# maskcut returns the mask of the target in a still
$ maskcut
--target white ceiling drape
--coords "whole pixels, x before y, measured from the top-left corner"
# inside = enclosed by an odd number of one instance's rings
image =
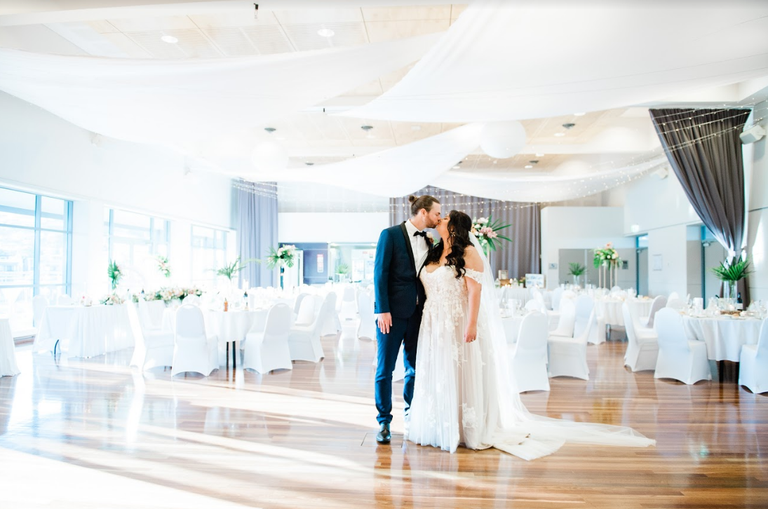
[[[434,136],[408,144],[336,163],[299,168],[289,168],[279,172],[261,175],[246,166],[234,169],[233,175],[240,176],[248,180],[314,182],[326,184],[370,194],[390,197],[406,195],[429,184],[478,147],[483,124],[468,124]]]
[[[481,122],[538,118],[623,107],[664,99],[673,94],[699,88],[720,86],[768,74],[768,3],[739,0],[720,5],[716,2],[698,3],[694,10],[687,3],[629,2],[539,2],[532,0],[475,0],[435,45],[398,84],[367,105],[339,114],[347,116],[388,120],[434,122]]]
[[[617,186],[636,178],[653,169],[668,163],[665,154],[657,154],[644,161],[609,170],[583,174],[575,176],[555,176],[545,175],[539,176],[513,177],[455,171],[448,172],[433,180],[432,184],[438,187],[463,194],[498,200],[521,202],[554,202],[585,197]]]
[[[61,56],[0,49],[0,90],[43,108],[89,131],[127,141],[181,146],[222,133],[258,126],[341,94],[408,65],[419,59],[439,39],[439,33],[430,35],[354,47],[262,56],[204,60],[146,60]]]

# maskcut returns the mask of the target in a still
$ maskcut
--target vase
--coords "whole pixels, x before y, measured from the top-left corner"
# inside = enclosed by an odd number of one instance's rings
[[[723,296],[729,304],[735,304],[736,302],[738,292],[737,289],[737,281],[724,281]]]
[[[285,268],[284,266],[280,266],[280,280],[279,278],[280,289],[284,289],[284,278]]]
[[[580,284],[580,275],[574,275],[576,274],[572,275],[573,279],[573,285],[575,286],[579,286]]]

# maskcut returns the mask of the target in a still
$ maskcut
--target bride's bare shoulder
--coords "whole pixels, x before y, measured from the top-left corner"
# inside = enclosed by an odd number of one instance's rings
[[[478,251],[474,246],[467,246],[464,251],[465,267],[478,271],[483,271],[483,266],[482,259]]]

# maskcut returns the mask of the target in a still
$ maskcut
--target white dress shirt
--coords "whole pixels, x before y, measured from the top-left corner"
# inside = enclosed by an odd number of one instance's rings
[[[410,240],[414,258],[415,267],[417,274],[425,260],[428,252],[428,245],[424,238],[420,236],[415,236],[414,233],[421,231],[409,220],[405,221],[406,229]]]

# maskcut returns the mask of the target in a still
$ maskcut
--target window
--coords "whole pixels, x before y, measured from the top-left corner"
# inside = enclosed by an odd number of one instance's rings
[[[215,282],[216,276],[216,270],[225,266],[229,261],[227,254],[229,232],[195,225],[193,225],[191,232],[191,243],[192,251],[191,255],[192,277],[193,283],[198,284],[207,282],[211,283]]]
[[[68,294],[71,289],[71,276],[70,251],[72,230],[71,223],[72,202],[59,199],[0,187],[0,315],[9,315],[12,329],[17,332],[31,331],[34,325],[33,321],[32,298],[37,295],[45,296],[50,304],[55,304],[59,295]]]
[[[105,209],[105,225],[107,244],[108,259],[116,262],[124,269],[125,279],[120,283],[127,288],[135,288],[158,285],[162,283],[156,264],[155,258],[160,255],[169,257],[170,231],[169,221],[163,219],[117,209]]]

